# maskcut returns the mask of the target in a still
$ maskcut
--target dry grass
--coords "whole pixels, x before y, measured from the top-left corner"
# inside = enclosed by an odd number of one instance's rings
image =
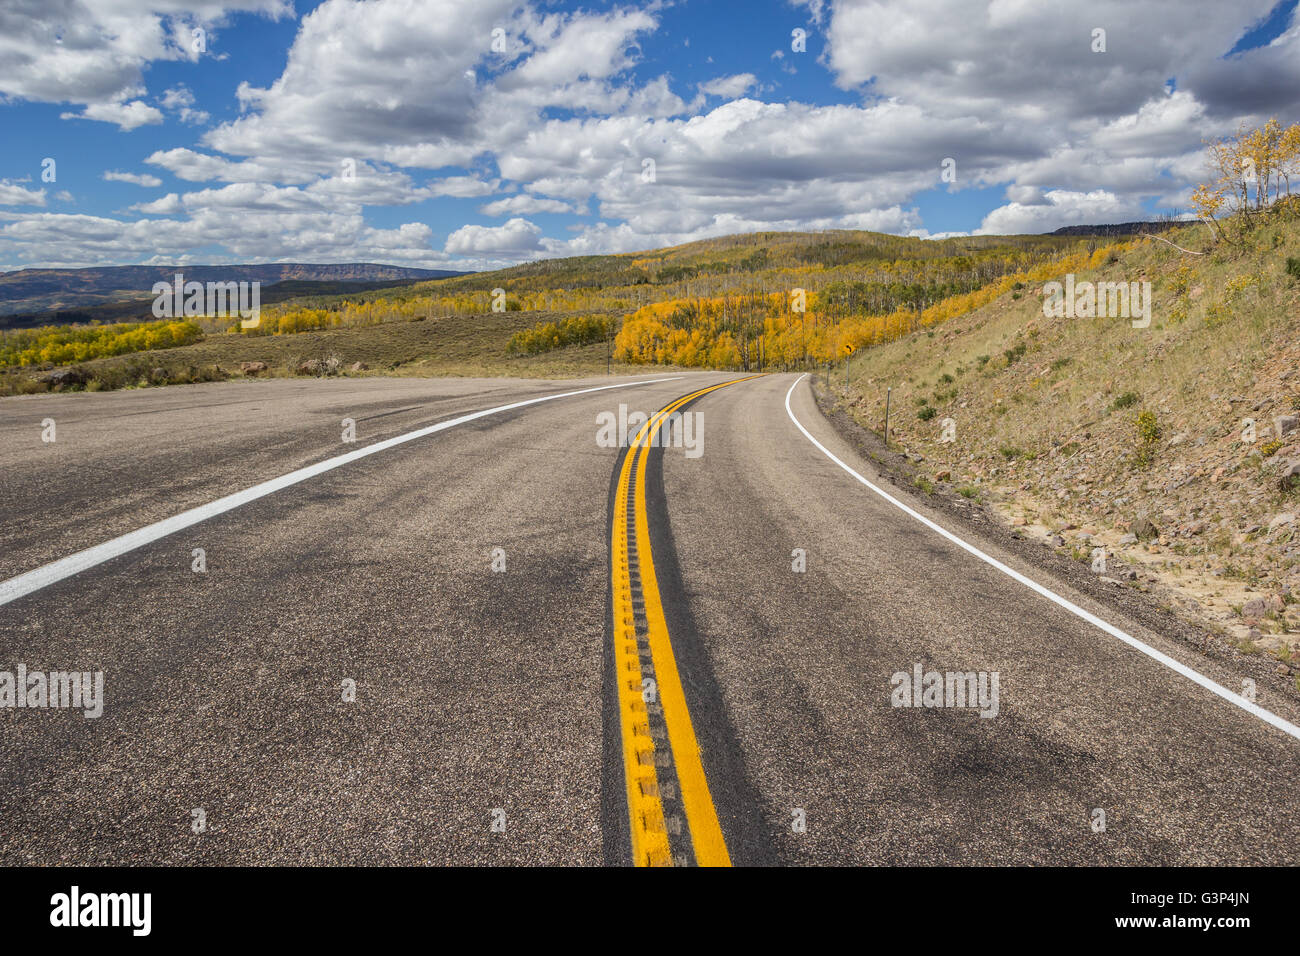
[[[604,343],[560,349],[532,356],[511,356],[505,352],[512,334],[563,314],[530,312],[503,312],[331,329],[279,336],[246,336],[216,333],[193,345],[90,361],[78,366],[92,376],[91,388],[113,388],[196,380],[212,376],[216,368],[238,375],[241,362],[264,362],[272,376],[289,376],[306,360],[337,357],[344,368],[360,361],[370,368],[365,374],[543,377],[567,378],[605,372],[606,350]],[[34,380],[42,373],[27,368],[0,375],[0,395],[46,390]],[[627,372],[631,367],[614,362],[615,370]]]
[[[1276,478],[1277,461],[1300,459],[1300,431],[1281,438],[1272,434],[1272,420],[1300,406],[1300,282],[1286,273],[1286,259],[1300,255],[1300,223],[1275,219],[1257,230],[1244,250],[1211,247],[1204,227],[1188,227],[1169,238],[1206,256],[1185,255],[1163,243],[1146,242],[1109,265],[1076,279],[1152,282],[1152,324],[1136,330],[1124,319],[1045,318],[1040,288],[1027,288],[937,328],[855,356],[846,401],[862,425],[881,430],[886,387],[893,386],[890,435],[923,458],[934,475],[949,471],[952,482],[985,494],[1006,514],[1047,537],[1074,527],[1095,535],[1088,543],[1114,547],[1161,579],[1178,577],[1185,592],[1221,610],[1257,593],[1300,592],[1300,533],[1266,530],[1272,517],[1300,511],[1300,491],[1282,489]],[[1153,545],[1119,545],[1121,537],[1141,512],[1150,515],[1162,532]],[[1289,612],[1283,622],[1244,622],[1263,631],[1300,630],[1300,615]],[[944,418],[956,421],[956,442],[939,443]],[[1255,419],[1258,437],[1252,444],[1241,438],[1245,418]]]

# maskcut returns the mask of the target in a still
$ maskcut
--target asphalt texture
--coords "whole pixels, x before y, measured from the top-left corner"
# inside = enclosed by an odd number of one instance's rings
[[[609,578],[612,483],[625,450],[597,444],[597,414],[657,410],[679,396],[737,375],[678,372],[673,380],[571,396],[477,419],[352,462],[158,540],[0,606],[0,669],[103,671],[105,712],[0,708],[0,863],[7,864],[619,864],[629,860],[617,714],[611,706]],[[645,490],[664,608],[711,791],[733,862],[796,864],[1232,864],[1300,862],[1300,743],[976,560],[855,481],[799,433],[784,405],[795,375],[771,375],[706,394],[686,408],[704,424],[700,457],[669,447],[653,451]],[[473,411],[624,379],[566,382],[363,378],[218,384],[0,399],[0,581],[301,467]],[[985,541],[979,547],[1165,653],[1238,692],[1241,674]],[[892,674],[924,670],[998,673],[998,716],[967,707],[892,707]],[[818,412],[806,378],[792,393],[793,412],[820,441],[869,479],[876,471]],[[1300,719],[1289,699],[1262,694],[1259,703],[1291,721]],[[41,441],[44,419],[56,421],[56,442]],[[343,442],[343,418],[356,421],[356,442]],[[919,511],[928,505],[886,485]]]

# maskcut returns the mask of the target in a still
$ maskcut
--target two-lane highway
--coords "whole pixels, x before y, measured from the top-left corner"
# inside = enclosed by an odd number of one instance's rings
[[[104,714],[0,706],[0,860],[9,863],[497,863],[1298,862],[1300,741],[1038,593],[871,491],[826,453],[870,480],[871,467],[832,432],[796,375],[658,374],[635,379],[552,382],[392,379],[277,381],[0,400],[0,595],[0,670],[104,672]],[[972,707],[898,707],[895,675],[915,668],[997,675],[996,717]],[[978,542],[979,548],[1149,647],[1235,691],[1240,679]],[[630,411],[700,415],[699,456],[652,441],[658,417],[621,449],[600,441],[600,416],[617,415]],[[1260,700],[1287,722],[1298,719],[1290,702]],[[44,420],[55,419],[57,440],[42,442]],[[58,563],[98,545],[91,561]]]

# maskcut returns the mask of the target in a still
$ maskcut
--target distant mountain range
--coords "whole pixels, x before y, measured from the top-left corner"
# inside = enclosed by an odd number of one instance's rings
[[[1062,227],[1048,234],[1058,236],[1120,236],[1159,232],[1187,225],[1187,221],[1175,221],[1159,220],[1097,225],[1078,225]]]
[[[295,294],[360,291],[368,288],[451,277],[466,273],[446,270],[433,270],[364,263],[330,264],[278,263],[274,264],[214,266],[120,266],[73,269],[26,269],[0,274],[0,315],[64,322],[86,321],[90,318],[112,318],[116,311],[138,312],[138,301],[151,297],[155,282],[172,282],[177,273],[184,274],[186,281],[260,281],[264,287],[291,282]],[[262,301],[268,301],[265,287]],[[5,324],[30,324],[24,321]]]

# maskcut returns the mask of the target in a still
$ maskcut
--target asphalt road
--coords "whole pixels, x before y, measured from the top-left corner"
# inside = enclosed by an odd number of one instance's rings
[[[647,414],[735,374],[663,374],[477,417],[336,466],[55,580],[35,583],[0,607],[0,670],[104,672],[104,714],[0,706],[0,863],[348,864],[353,863],[593,864],[634,862],[627,782],[637,740],[655,740],[656,792],[676,862],[702,854],[699,792],[675,726],[693,729],[705,790],[732,863],[1295,864],[1300,861],[1300,741],[1077,616],[954,544],[855,480],[798,430],[785,403],[825,447],[870,480],[876,473],[818,414],[806,381],[779,374],[726,385],[683,406],[704,425],[698,458],[674,447],[647,450],[643,482],[619,489],[630,451],[597,443],[597,415],[627,407]],[[612,382],[373,379],[234,383],[0,400],[0,585],[86,549],[311,465],[483,410]],[[633,593],[626,645],[663,692],[644,709],[620,692],[615,509],[636,515],[635,495],[649,533],[632,586],[643,586],[651,553],[659,595]],[[998,674],[997,716],[969,707],[892,707],[892,676],[921,669]],[[1208,679],[1240,692],[1240,676],[955,528],[992,556]],[[659,607],[671,646],[636,645]],[[1259,704],[1293,724],[1300,718],[1290,700],[1260,695]],[[56,441],[42,442],[43,420],[55,420]],[[343,418],[355,421],[356,442],[343,441]],[[672,698],[669,663],[683,694]]]

